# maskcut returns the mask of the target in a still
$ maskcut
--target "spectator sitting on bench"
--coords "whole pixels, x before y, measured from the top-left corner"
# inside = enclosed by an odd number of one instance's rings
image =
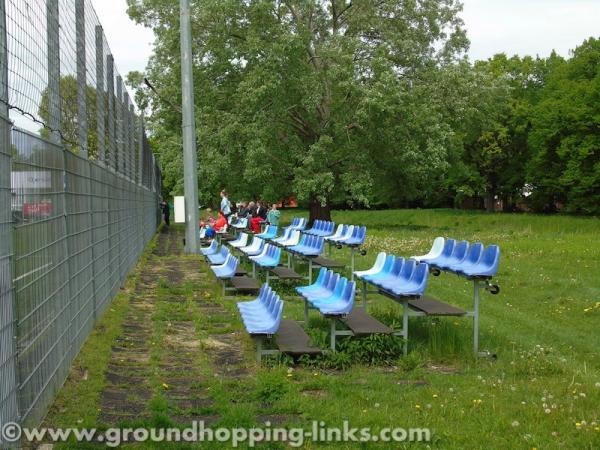
[[[266,220],[267,212],[266,208],[262,204],[259,200],[256,203],[256,207],[251,211],[252,215],[252,219],[250,219],[250,227],[253,233],[260,233],[261,229],[260,228],[260,224]]]
[[[237,217],[238,219],[245,218],[247,217],[249,213],[248,208],[248,204],[246,201],[242,201],[237,213]]]
[[[273,203],[267,215],[267,216],[266,220],[269,225],[276,226],[278,227],[281,213],[280,212],[277,208],[277,204]]]

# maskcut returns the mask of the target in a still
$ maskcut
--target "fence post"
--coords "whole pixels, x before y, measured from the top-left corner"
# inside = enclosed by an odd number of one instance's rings
[[[144,128],[144,120],[143,115],[144,114],[140,113],[139,120],[139,132],[138,139],[139,137],[138,148],[138,184],[143,186],[143,160],[144,138],[145,131]]]
[[[137,176],[136,169],[136,160],[135,156],[136,152],[135,145],[135,137],[136,119],[133,101],[131,101],[129,108],[129,140],[130,144],[129,149],[130,150],[129,155],[130,164],[131,172],[131,180],[135,185]]]
[[[116,142],[115,123],[116,119],[115,114],[114,78],[114,63],[113,56],[109,54],[106,58],[107,68],[106,80],[107,82],[107,92],[108,114],[107,118],[108,128],[108,147],[109,151],[108,160],[108,166],[113,168],[117,172],[117,166],[116,151],[117,147]]]
[[[127,179],[130,179],[129,152],[129,119],[128,115],[129,111],[129,98],[124,84],[123,89],[122,118],[122,136],[123,158],[123,172]]]
[[[48,75],[48,126],[51,132],[50,137],[51,142],[61,145],[61,134],[60,132],[61,126],[60,71],[59,46],[59,11],[58,0],[47,0],[47,53]]]
[[[98,160],[103,162],[105,159],[105,104],[104,81],[104,60],[103,37],[103,31],[102,26],[98,25],[95,28],[96,63],[96,116],[97,134]]]
[[[86,59],[85,24],[85,0],[76,0],[75,5],[76,41],[77,92],[78,114],[77,118],[78,138],[80,149],[79,153],[83,158],[88,158],[88,133],[86,89],[87,91],[86,74]]]
[[[11,125],[8,112],[8,64],[6,18],[5,0],[0,0],[0,381],[0,427],[9,422],[19,422],[19,415],[17,394],[18,386],[16,364],[16,330],[15,323],[16,315],[14,297],[12,262],[12,222],[11,199],[11,142],[10,135]],[[0,446],[8,446],[0,435]]]
[[[123,173],[123,163],[122,159],[123,155],[123,110],[122,80],[121,76],[116,76],[116,83],[115,116],[116,120],[116,160],[115,167],[117,172]]]

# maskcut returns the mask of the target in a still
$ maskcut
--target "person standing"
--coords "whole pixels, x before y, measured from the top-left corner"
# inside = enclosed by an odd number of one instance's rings
[[[163,215],[166,226],[170,226],[170,208],[168,203],[164,201],[161,204],[161,211]]]
[[[220,209],[220,210],[225,218],[228,219],[231,214],[231,204],[228,198],[227,193],[224,189],[220,193],[221,198]]]
[[[281,214],[279,210],[277,208],[277,204],[273,203],[267,215],[267,219],[266,220],[269,225],[275,226],[279,227],[280,214]]]

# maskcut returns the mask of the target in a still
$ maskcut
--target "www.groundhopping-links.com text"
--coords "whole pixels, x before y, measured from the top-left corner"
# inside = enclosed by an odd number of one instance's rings
[[[341,427],[328,427],[324,421],[313,421],[310,429],[298,428],[272,428],[270,422],[265,422],[265,427],[245,428],[215,428],[205,427],[204,421],[194,421],[189,428],[110,428],[102,431],[95,428],[25,428],[14,422],[2,424],[0,432],[0,444],[24,441],[32,443],[39,442],[53,443],[70,441],[85,442],[100,442],[110,447],[115,447],[127,442],[184,442],[188,443],[203,442],[213,442],[230,443],[234,448],[243,443],[251,447],[258,443],[273,442],[283,442],[293,447],[300,447],[306,442],[427,442],[432,439],[429,428],[415,428],[385,427],[376,431],[369,428],[352,427],[347,420],[343,422]]]

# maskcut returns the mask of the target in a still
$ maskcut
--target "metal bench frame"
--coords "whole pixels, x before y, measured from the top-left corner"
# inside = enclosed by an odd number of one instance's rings
[[[397,331],[405,340],[404,354],[407,355],[408,335],[408,317],[424,317],[430,315],[422,311],[417,311],[410,307],[409,301],[421,299],[422,296],[405,297],[396,295],[383,289],[371,290],[367,290],[367,281],[362,280],[362,292],[363,302],[362,306],[366,312],[367,306],[367,293],[381,294],[403,305],[403,324],[402,329]],[[480,356],[488,356],[488,352],[479,352],[479,340],[480,292],[482,288],[493,293],[498,289],[496,285],[491,285],[489,276],[484,278],[469,278],[473,283],[474,287],[473,302],[473,310],[467,311],[462,315],[456,317],[471,317],[473,320],[473,353]]]

